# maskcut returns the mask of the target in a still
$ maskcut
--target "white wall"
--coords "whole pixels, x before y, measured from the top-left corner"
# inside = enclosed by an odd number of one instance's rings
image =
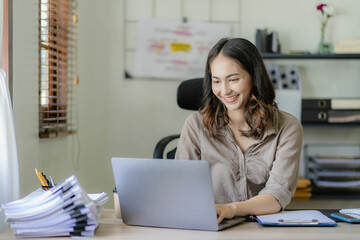
[[[38,180],[34,176],[34,167],[42,168],[41,156],[45,149],[38,138],[38,101],[37,97],[38,85],[38,62],[37,58],[38,54],[37,34],[38,30],[37,9],[37,0],[24,1],[18,1],[14,0],[13,5],[14,12],[13,16],[13,101],[15,128],[17,143],[19,164],[21,196],[39,186]],[[62,143],[59,147],[60,149],[63,145]]]
[[[21,192],[23,196],[38,187],[39,183],[34,174],[35,166],[59,181],[72,174],[76,174],[84,188],[89,192],[105,191],[110,194],[114,184],[110,162],[111,156],[151,157],[156,143],[161,137],[179,132],[186,117],[190,112],[178,108],[175,97],[179,82],[162,80],[124,79],[124,70],[128,57],[125,53],[125,39],[134,39],[130,30],[124,37],[123,27],[125,0],[79,0],[79,35],[78,42],[80,83],[78,87],[79,130],[78,135],[81,145],[76,145],[76,136],[39,140],[38,135],[38,23],[38,0],[14,0],[14,114],[19,155]],[[315,51],[319,38],[319,23],[317,18],[316,5],[319,1],[311,0],[300,1],[292,0],[171,0],[171,4],[167,5],[168,1],[150,0],[131,0],[144,7],[130,10],[126,15],[135,18],[149,13],[161,17],[182,17],[178,7],[184,6],[186,16],[191,20],[228,19],[233,25],[234,36],[241,36],[253,41],[256,28],[267,27],[271,30],[278,31],[283,50],[306,50]],[[360,96],[360,60],[271,60],[275,63],[300,65],[304,97]],[[342,1],[338,0],[328,1],[341,12],[329,22],[328,39],[334,42],[339,38],[360,38],[360,2],[355,0]],[[360,142],[360,128],[324,128],[305,128],[304,142]],[[192,6],[204,6],[199,15]],[[239,15],[229,14],[234,4]],[[78,168],[75,167],[78,152],[79,156]],[[110,201],[107,206],[113,206]],[[237,23],[232,23],[235,18]]]

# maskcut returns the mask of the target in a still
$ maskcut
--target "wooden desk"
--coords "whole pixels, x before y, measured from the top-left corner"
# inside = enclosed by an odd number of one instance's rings
[[[114,220],[114,210],[104,210],[97,230],[94,238],[80,238],[83,239],[121,239],[125,240],[130,239],[143,240],[141,239],[152,240],[170,240],[196,239],[211,240],[215,239],[220,240],[234,240],[249,239],[253,240],[260,239],[319,239],[359,239],[360,233],[360,225],[344,223],[339,223],[337,227],[264,227],[255,222],[246,222],[236,226],[217,232],[175,229],[157,228],[143,227],[127,226],[121,221]],[[12,234],[12,230],[8,230],[0,234],[0,239],[15,239]],[[70,239],[69,237],[57,238],[53,238],[54,240]],[[44,240],[44,238],[36,238],[39,240]]]

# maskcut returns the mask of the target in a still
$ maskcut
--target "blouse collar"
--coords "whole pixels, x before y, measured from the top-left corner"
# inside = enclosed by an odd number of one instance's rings
[[[265,130],[265,132],[261,140],[259,141],[262,141],[267,137],[273,134],[277,134],[279,132],[280,126],[280,116],[279,110],[277,107],[273,106],[272,109],[272,126]],[[216,135],[219,136],[232,136],[232,133],[228,125],[226,124],[219,129]],[[223,120],[221,120],[222,122],[223,124]]]

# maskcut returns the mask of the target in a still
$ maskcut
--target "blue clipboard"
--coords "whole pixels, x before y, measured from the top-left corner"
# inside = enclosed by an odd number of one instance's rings
[[[337,223],[332,219],[326,216],[319,211],[315,210],[298,210],[296,211],[283,211],[275,214],[261,215],[255,217],[258,223],[264,226],[290,227],[328,227],[337,226]]]

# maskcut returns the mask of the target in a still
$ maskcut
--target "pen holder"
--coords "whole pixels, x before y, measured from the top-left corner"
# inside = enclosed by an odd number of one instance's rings
[[[116,188],[113,191],[114,201],[115,217],[115,219],[120,219],[122,218],[121,215],[120,203]]]

